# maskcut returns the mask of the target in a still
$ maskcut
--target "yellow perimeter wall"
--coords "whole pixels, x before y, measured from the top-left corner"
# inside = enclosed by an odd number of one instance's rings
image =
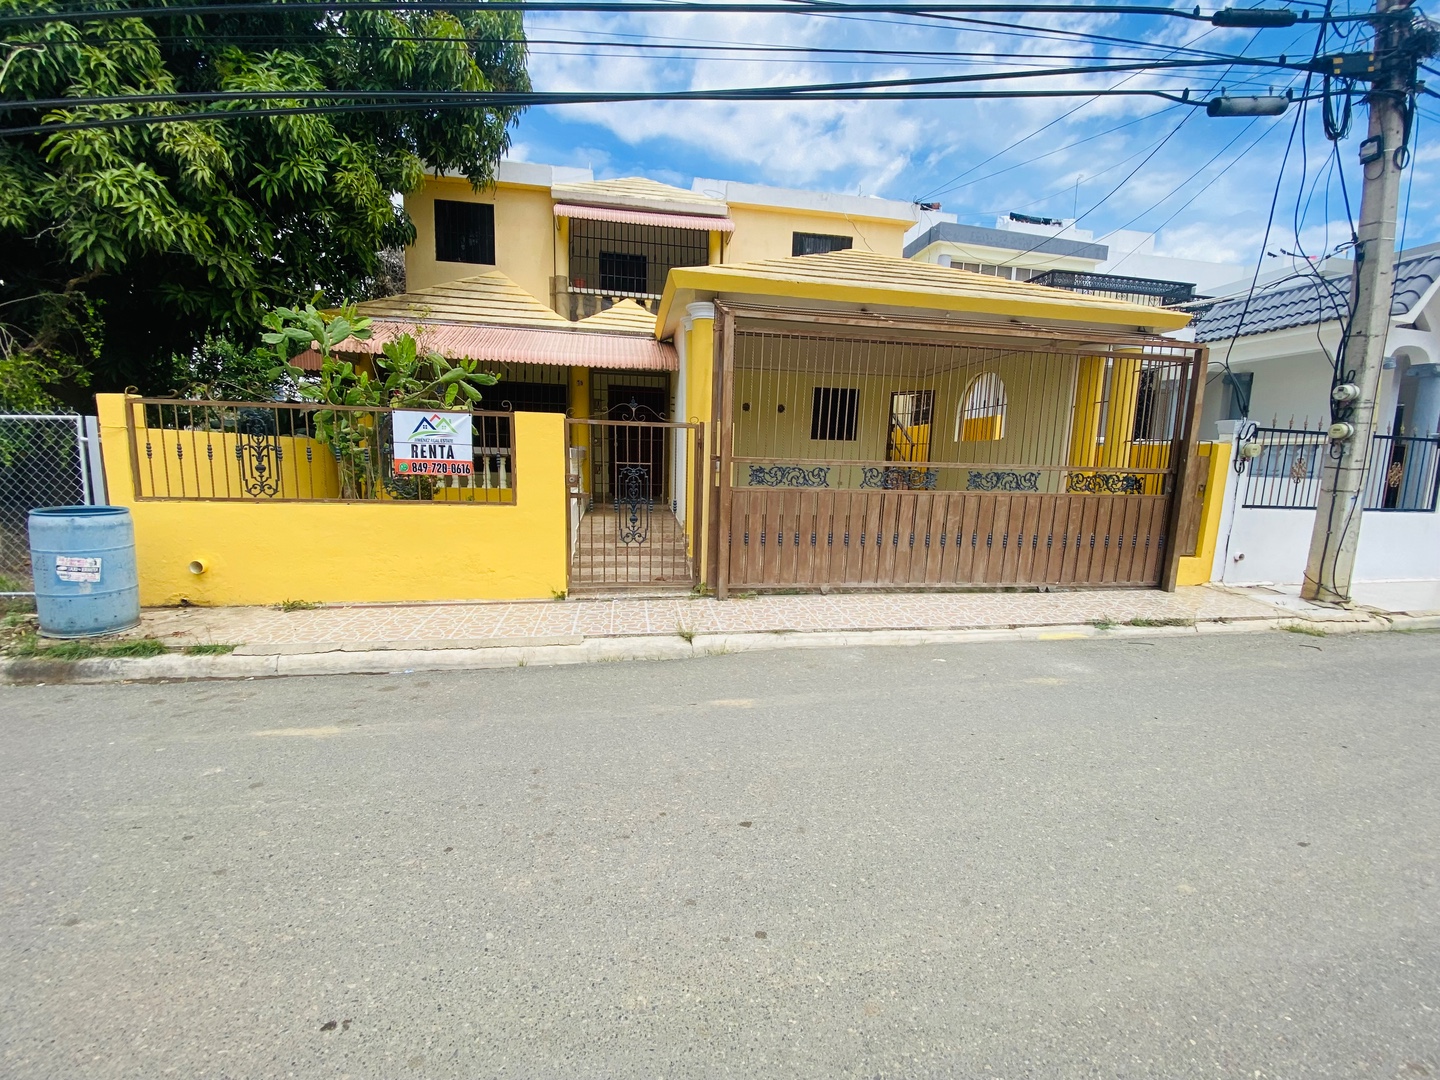
[[[549,598],[567,589],[564,417],[557,414],[517,413],[515,419],[517,502],[513,505],[422,504],[389,502],[268,502],[264,500],[136,500],[125,423],[125,399],[120,395],[97,395],[107,487],[112,504],[129,506],[134,521],[142,605],[265,605],[290,600],[349,602]],[[188,569],[197,560],[206,566],[198,576]]]
[[[1232,448],[1229,442],[1201,443],[1197,449],[1199,456],[1196,467],[1203,470],[1204,488],[1198,539],[1195,557],[1180,557],[1176,584],[1183,586],[1203,584],[1211,580]]]

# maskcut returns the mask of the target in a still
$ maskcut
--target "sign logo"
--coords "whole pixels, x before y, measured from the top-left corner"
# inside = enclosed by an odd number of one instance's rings
[[[473,474],[473,451],[471,418],[468,413],[451,413],[408,410],[395,410],[392,415],[394,473],[400,476],[430,475],[447,476],[467,476]]]

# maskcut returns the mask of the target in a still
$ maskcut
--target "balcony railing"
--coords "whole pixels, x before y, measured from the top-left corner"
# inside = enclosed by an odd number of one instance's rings
[[[651,313],[658,313],[661,294],[654,293],[592,288],[578,285],[562,277],[552,278],[552,303],[555,311],[573,321],[585,318],[605,310],[626,299],[632,300]]]
[[[1056,269],[1031,277],[1030,282],[1108,298],[1124,300],[1149,306],[1164,307],[1190,302],[1196,299],[1195,284],[1155,279],[1073,271]]]

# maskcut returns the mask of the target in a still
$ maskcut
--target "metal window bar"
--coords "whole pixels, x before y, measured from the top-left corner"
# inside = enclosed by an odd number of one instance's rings
[[[631,298],[643,301],[657,301],[662,294],[668,273],[672,268],[707,265],[709,258],[709,235],[707,231],[578,219],[570,219],[568,290],[573,296],[601,296],[612,299]],[[579,314],[571,312],[568,317],[579,318]]]
[[[1390,434],[1377,435],[1373,439],[1365,486],[1364,509],[1372,511],[1433,512],[1437,505],[1437,493],[1440,489],[1440,436],[1402,436]]]
[[[481,265],[492,265],[496,262],[494,206],[488,203],[461,202],[436,199],[434,205],[436,261]]]
[[[139,499],[187,499],[260,502],[400,501],[475,505],[514,504],[516,497],[516,460],[511,412],[444,410],[440,415],[469,417],[472,451],[467,461],[435,461],[436,473],[403,473],[395,462],[392,410],[305,403],[253,403],[130,398],[127,411],[127,432],[135,490]]]

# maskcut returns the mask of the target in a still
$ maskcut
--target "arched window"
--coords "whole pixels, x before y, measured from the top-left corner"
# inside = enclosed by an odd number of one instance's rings
[[[996,373],[986,372],[975,377],[971,382],[957,412],[955,428],[955,438],[957,442],[995,441],[1004,437],[1004,425],[1007,400],[1003,383]]]

